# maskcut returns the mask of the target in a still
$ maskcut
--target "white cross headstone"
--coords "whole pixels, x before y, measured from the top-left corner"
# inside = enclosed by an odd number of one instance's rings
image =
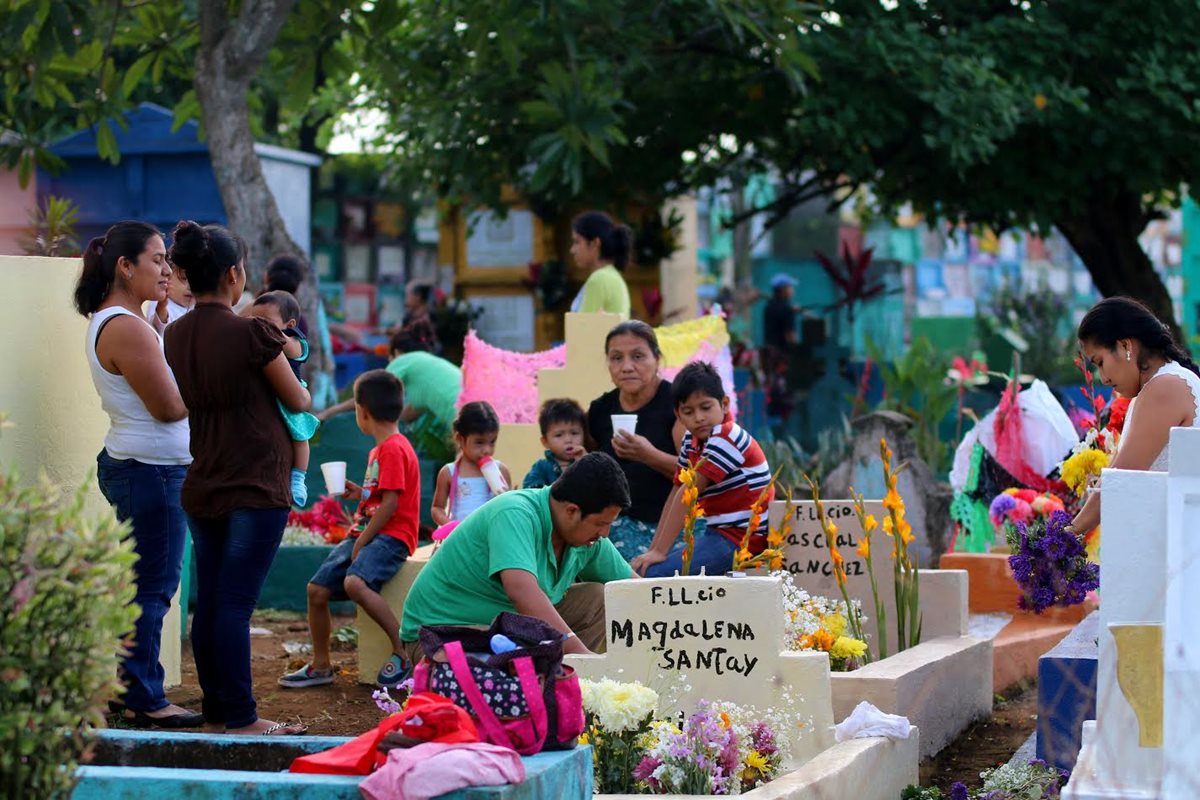
[[[835,578],[829,543],[819,521],[814,501],[795,501],[793,505],[792,529],[784,545],[785,568],[792,574],[795,585],[812,595],[843,599]],[[853,502],[848,500],[821,500],[827,517],[837,526],[837,545],[844,562],[848,595],[861,602],[866,621],[864,627],[872,653],[878,656],[879,628],[866,560],[857,551],[863,537],[863,531],[855,512]],[[871,535],[871,556],[879,599],[886,613],[887,653],[897,653],[895,582],[891,557],[892,541],[879,526]],[[768,520],[773,528],[780,525],[787,502],[776,501],[771,504]],[[866,501],[864,510],[882,525],[884,512],[881,501]]]
[[[607,654],[596,656],[568,656],[567,660],[584,678],[640,682],[660,692],[660,713],[691,712],[699,700],[728,701],[762,710],[787,704],[803,726],[793,738],[792,762],[805,762],[832,744],[832,705],[828,657],[823,653],[785,652],[783,607],[779,579],[768,577],[711,577],[697,576],[619,581],[605,584]]]

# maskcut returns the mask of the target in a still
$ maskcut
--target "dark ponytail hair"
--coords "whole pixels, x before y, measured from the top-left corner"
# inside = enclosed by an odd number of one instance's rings
[[[171,264],[183,272],[193,292],[197,294],[215,292],[224,273],[243,262],[246,256],[246,246],[243,240],[222,226],[213,224],[204,226],[189,220],[183,220],[178,223],[172,233],[172,244],[168,254]]]
[[[572,223],[573,231],[588,241],[600,240],[600,259],[610,260],[618,270],[623,271],[629,263],[633,247],[633,233],[629,226],[616,223],[608,214],[598,211],[589,211],[577,216]]]
[[[472,435],[490,434],[498,432],[500,428],[500,423],[497,412],[487,401],[474,401],[466,404],[461,408],[453,424],[453,432],[465,438]]]
[[[162,236],[161,232],[151,224],[135,221],[123,221],[115,224],[108,229],[103,237],[96,237],[91,240],[83,254],[83,267],[74,292],[74,302],[77,310],[85,317],[95,312],[111,291],[116,277],[117,262],[123,257],[135,263],[151,238]]]
[[[1077,333],[1078,340],[1115,351],[1118,342],[1123,339],[1137,340],[1143,349],[1139,354],[1139,368],[1146,369],[1145,355],[1157,355],[1171,361],[1175,361],[1200,376],[1200,370],[1187,352],[1176,341],[1169,327],[1160,320],[1143,303],[1128,297],[1118,296],[1104,299],[1091,308],[1080,322]]]

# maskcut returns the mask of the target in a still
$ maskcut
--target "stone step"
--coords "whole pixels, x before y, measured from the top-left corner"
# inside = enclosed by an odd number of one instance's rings
[[[297,774],[282,771],[296,755],[321,751],[349,740],[341,737],[218,736],[208,734],[102,730],[95,760],[77,770],[79,781],[72,795],[73,800],[135,800],[173,797],[191,800],[227,800],[252,797],[267,800],[359,800],[361,777]],[[471,788],[443,795],[441,800],[530,800],[534,798],[555,798],[559,800],[591,800],[593,775],[591,747],[581,746],[570,751],[548,752],[522,758],[527,777],[522,784]]]
[[[1023,680],[1031,679],[1038,674],[1039,659],[1063,640],[1073,629],[1072,624],[1047,624],[1024,617],[1017,617],[999,632],[993,641],[993,690],[998,693]]]

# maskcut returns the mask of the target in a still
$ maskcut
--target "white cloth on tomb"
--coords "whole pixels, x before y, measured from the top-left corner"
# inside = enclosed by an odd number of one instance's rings
[[[842,742],[857,738],[884,737],[895,739],[907,739],[911,733],[912,725],[906,717],[883,712],[867,701],[861,701],[847,718],[835,726],[835,741]]]
[[[1190,370],[1177,362],[1171,361],[1163,365],[1147,380],[1146,384],[1164,375],[1169,375],[1177,377],[1185,381],[1192,393],[1195,410],[1192,426],[1194,428],[1200,427],[1200,377]],[[1169,444],[1162,449],[1149,468],[1149,471],[1168,472],[1169,462]],[[1127,413],[1127,418],[1132,419],[1136,406],[1137,396],[1131,400]],[[1118,447],[1122,446],[1126,440],[1122,439]]]
[[[1080,438],[1067,414],[1044,381],[1035,380],[1033,384],[1018,394],[1018,401],[1022,417],[1024,456],[1027,463],[1040,475],[1048,475],[1071,450]],[[969,474],[972,449],[977,440],[993,457],[996,452],[994,426],[996,411],[992,410],[965,434],[956,451],[949,481],[956,491],[964,490]]]

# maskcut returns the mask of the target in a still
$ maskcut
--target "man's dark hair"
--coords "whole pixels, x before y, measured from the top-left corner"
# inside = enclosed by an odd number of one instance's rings
[[[712,365],[702,361],[696,361],[688,364],[681,369],[672,382],[672,398],[674,407],[677,408],[695,394],[699,393],[719,401],[724,400],[726,396],[723,383],[720,376]]]
[[[613,457],[601,452],[592,452],[567,467],[551,488],[551,497],[561,502],[569,502],[579,506],[583,516],[599,513],[610,507],[616,506],[625,512],[631,504],[628,482],[622,469]]]
[[[586,414],[578,402],[568,398],[547,399],[540,410],[538,420],[541,434],[545,436],[551,426],[556,424],[573,423],[578,424],[586,433],[587,425]]]
[[[268,263],[265,273],[267,290],[281,290],[296,294],[308,270],[306,263],[300,258],[290,255],[277,255]]]
[[[383,422],[398,422],[403,408],[404,388],[401,380],[385,369],[374,369],[366,372],[359,376],[354,385],[354,398],[357,405],[361,405],[373,419]]]
[[[285,324],[290,320],[300,320],[300,309],[299,304],[294,295],[287,291],[281,290],[272,290],[258,296],[253,302],[252,306],[272,306],[278,311],[282,320]]]

